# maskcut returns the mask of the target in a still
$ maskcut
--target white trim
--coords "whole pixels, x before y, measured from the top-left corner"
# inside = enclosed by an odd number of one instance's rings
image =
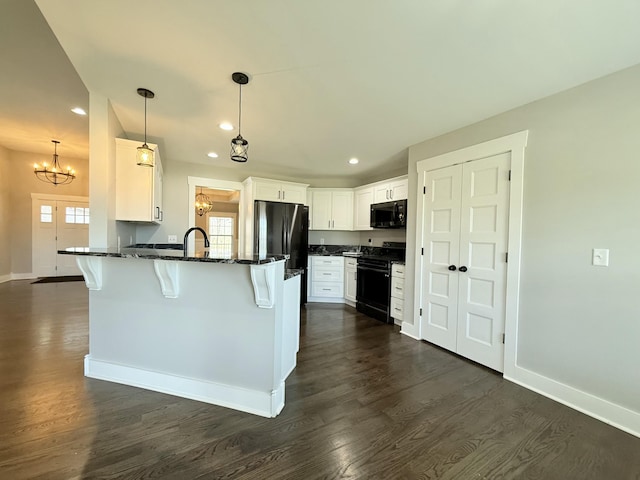
[[[180,376],[141,369],[94,359],[90,355],[86,355],[84,362],[84,372],[87,377],[118,383],[204,402],[267,417],[276,417],[284,407],[284,400],[285,382],[281,382],[277,389],[270,392],[253,390]]]
[[[400,333],[405,335],[416,340],[420,340],[419,331],[419,325],[413,324],[403,321],[401,325],[401,329]]]
[[[12,275],[10,274],[6,274],[4,275],[0,275],[0,283],[4,283],[12,280]]]
[[[31,200],[40,200],[63,201],[68,201],[89,202],[89,197],[85,196],[62,195],[42,193],[31,193]]]
[[[562,383],[524,368],[517,366],[511,370],[510,375],[504,374],[504,378],[567,406],[615,427],[637,437],[640,437],[640,413],[633,411],[604,399]]]
[[[233,181],[221,180],[211,178],[187,176],[188,188],[188,192],[187,205],[188,225],[195,226],[195,211],[194,204],[196,192],[196,187],[198,186],[216,189],[233,190],[239,191],[238,214],[238,219],[243,219],[244,213],[244,187],[242,183]],[[240,246],[244,240],[244,222],[240,221],[238,225],[238,252],[240,252]],[[195,241],[194,236],[190,236],[188,240],[188,249],[192,251],[195,249]]]
[[[505,378],[513,375],[517,361],[517,346],[521,251],[522,232],[524,153],[528,138],[528,129],[527,130],[440,155],[417,162],[418,183],[417,187],[416,232],[416,259],[414,294],[414,312],[419,312],[421,307],[422,279],[423,274],[422,270],[421,251],[423,247],[423,198],[424,176],[426,172],[499,154],[509,152],[511,157],[511,175],[509,205],[509,220],[508,243],[509,261],[507,265],[505,319],[505,334],[504,371]],[[419,315],[414,322],[417,327],[418,338],[424,338],[421,329],[421,318]]]

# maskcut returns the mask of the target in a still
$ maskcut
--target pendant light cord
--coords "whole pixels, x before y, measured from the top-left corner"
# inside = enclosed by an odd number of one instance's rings
[[[242,84],[239,84],[240,89],[239,94],[239,120],[238,124],[239,128],[239,136],[241,136],[241,111],[242,91]]]
[[[147,97],[145,94],[144,107],[144,143],[146,146],[146,142],[147,138],[146,139],[147,131]]]

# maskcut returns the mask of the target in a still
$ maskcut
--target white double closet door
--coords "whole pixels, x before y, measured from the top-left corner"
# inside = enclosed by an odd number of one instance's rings
[[[424,310],[421,319],[421,337],[426,340],[498,371],[503,371],[504,359],[505,304],[508,225],[510,152],[436,170],[424,172],[423,239],[421,304]]]

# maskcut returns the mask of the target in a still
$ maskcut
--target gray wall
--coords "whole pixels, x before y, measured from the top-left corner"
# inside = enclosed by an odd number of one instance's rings
[[[11,247],[10,221],[9,217],[11,212],[10,205],[10,170],[9,150],[0,146],[0,279],[11,274]]]
[[[640,256],[636,250],[640,242],[640,134],[640,66],[636,66],[413,146],[409,150],[409,195],[411,208],[416,208],[417,161],[523,130],[529,130],[529,141],[525,156],[522,259],[518,347],[521,366],[539,374],[640,413],[640,348],[640,308],[637,299],[640,282]],[[409,217],[407,279],[414,279],[416,218]],[[610,266],[606,268],[591,266],[591,249],[610,248]],[[407,305],[413,305],[413,288],[406,288],[410,296]]]
[[[53,151],[48,155],[8,150],[10,170],[7,189],[2,188],[4,198],[8,189],[10,201],[9,228],[4,236],[0,225],[0,238],[10,238],[11,250],[11,274],[32,274],[32,225],[31,221],[32,208],[31,193],[38,193],[60,195],[89,196],[89,165],[87,159],[69,158],[64,156],[59,147],[60,162],[63,167],[70,165],[76,170],[76,179],[68,185],[58,186],[38,180],[33,172],[33,164],[45,161],[51,163]]]

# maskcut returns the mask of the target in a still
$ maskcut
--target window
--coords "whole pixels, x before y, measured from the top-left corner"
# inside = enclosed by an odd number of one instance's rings
[[[53,210],[51,205],[41,205],[40,208],[40,221],[43,223],[52,223],[53,221]]]
[[[235,213],[214,212],[208,215],[208,231],[210,243],[210,256],[217,258],[230,258],[234,255],[235,249]]]
[[[69,224],[69,223],[82,224],[89,224],[89,208],[79,207],[66,207],[65,212],[65,222]]]

